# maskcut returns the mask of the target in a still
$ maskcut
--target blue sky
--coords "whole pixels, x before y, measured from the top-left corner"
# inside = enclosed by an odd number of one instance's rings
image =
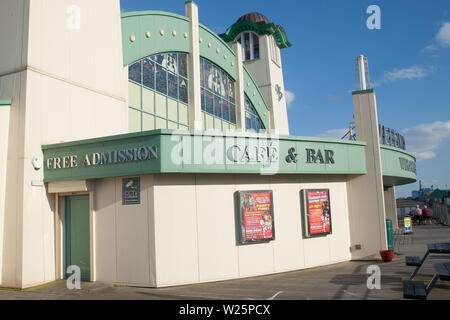
[[[291,99],[288,108],[290,135],[341,137],[353,114],[351,91],[355,89],[355,58],[362,53],[369,58],[370,75],[377,97],[379,122],[405,135],[407,149],[417,155],[417,176],[425,187],[450,188],[450,0],[401,0],[369,1],[361,0],[281,1],[231,0],[225,1],[197,0],[200,22],[220,35],[242,15],[249,12],[259,12],[267,16],[270,21],[283,26],[293,46],[282,50],[282,57],[286,94]],[[184,1],[174,0],[159,1],[141,0],[121,0],[121,11],[158,10],[167,11],[184,15]],[[381,30],[369,30],[365,24],[370,15],[365,12],[369,5],[378,5],[381,10]],[[410,191],[418,188],[418,182],[396,188],[397,197],[410,195]]]

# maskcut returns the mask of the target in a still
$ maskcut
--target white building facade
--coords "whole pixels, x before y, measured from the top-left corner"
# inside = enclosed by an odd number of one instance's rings
[[[67,277],[69,265],[79,266],[84,280],[156,287],[240,278],[300,269],[352,260],[378,257],[378,251],[389,248],[386,219],[396,222],[394,186],[415,181],[415,158],[403,149],[379,145],[375,92],[371,89],[353,92],[357,141],[289,136],[280,49],[290,47],[285,30],[258,13],[245,15],[220,36],[199,23],[197,5],[186,1],[186,16],[156,11],[121,13],[119,0],[77,1],[55,0],[5,0],[0,5],[0,206],[0,287],[25,288]]]

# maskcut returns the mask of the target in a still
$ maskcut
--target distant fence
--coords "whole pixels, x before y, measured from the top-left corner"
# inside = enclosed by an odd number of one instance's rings
[[[441,204],[435,203],[433,206],[433,217],[438,218],[439,218],[440,222],[444,224],[445,225],[450,225],[450,207],[445,204]]]

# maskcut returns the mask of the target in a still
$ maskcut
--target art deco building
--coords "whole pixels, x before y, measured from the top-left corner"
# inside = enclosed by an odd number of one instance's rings
[[[380,145],[375,94],[372,88],[353,92],[356,140],[289,136],[281,50],[289,50],[288,31],[260,14],[253,13],[242,16],[219,36],[200,23],[197,5],[189,0],[185,5],[186,16],[165,12],[151,11],[120,13],[119,0],[2,0],[0,7],[0,286],[24,288],[68,277],[77,266],[85,280],[155,287],[240,278],[326,265],[357,259],[378,257],[378,252],[389,247],[386,218],[396,224],[394,186],[415,181],[415,158],[402,148]]]

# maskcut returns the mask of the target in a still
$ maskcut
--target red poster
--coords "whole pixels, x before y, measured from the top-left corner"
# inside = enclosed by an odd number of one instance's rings
[[[240,193],[240,207],[241,229],[241,243],[263,240],[274,240],[273,222],[272,191],[244,191]]]
[[[318,235],[327,234],[331,233],[331,215],[329,193],[329,189],[322,189],[320,190],[305,190],[303,195],[304,201],[304,207],[306,207],[304,211],[306,215],[305,219],[307,223],[306,230],[306,236],[311,236]]]

